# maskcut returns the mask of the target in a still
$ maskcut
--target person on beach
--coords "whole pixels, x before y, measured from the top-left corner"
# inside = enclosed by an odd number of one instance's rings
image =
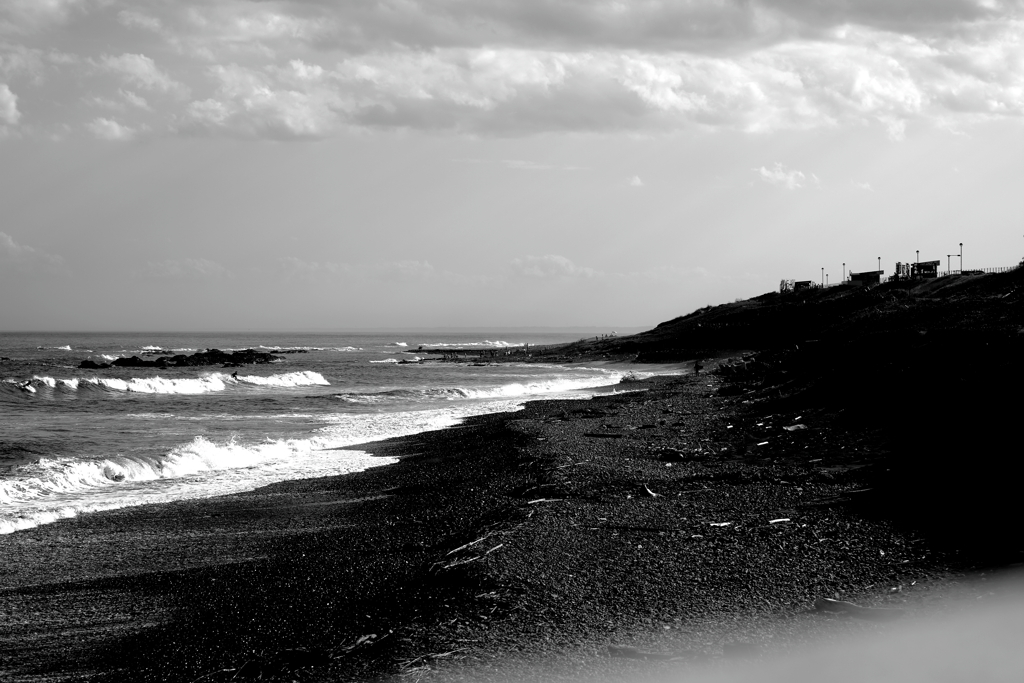
[[[694,368],[694,374],[699,376],[700,372],[704,368],[702,361],[699,359],[695,361]]]

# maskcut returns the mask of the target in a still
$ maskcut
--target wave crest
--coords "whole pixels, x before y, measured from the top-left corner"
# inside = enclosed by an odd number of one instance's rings
[[[267,377],[253,376],[239,376],[235,378],[238,382],[262,386],[293,387],[320,385],[329,387],[330,383],[319,373],[310,371],[297,372],[280,374]]]

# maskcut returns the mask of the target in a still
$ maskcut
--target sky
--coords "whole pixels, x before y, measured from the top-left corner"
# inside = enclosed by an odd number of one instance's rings
[[[0,330],[291,330],[423,327],[650,326],[698,308],[777,290],[780,279],[840,280],[844,274],[918,259],[958,266],[961,242],[964,268],[1015,266],[1024,254],[1024,2],[991,0],[209,0],[5,0],[0,3]]]

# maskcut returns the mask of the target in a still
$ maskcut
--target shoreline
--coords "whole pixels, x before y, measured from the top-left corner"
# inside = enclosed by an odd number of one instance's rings
[[[271,677],[302,668],[304,680],[371,680],[409,673],[442,679],[530,671],[541,665],[565,675],[636,673],[652,663],[608,654],[616,644],[649,651],[690,653],[692,661],[713,660],[737,645],[771,649],[779,627],[798,640],[796,624],[836,621],[812,610],[815,598],[838,596],[868,605],[916,605],[931,587],[957,578],[963,563],[915,540],[912,532],[850,511],[845,501],[860,484],[858,472],[873,454],[837,454],[828,415],[802,417],[808,429],[793,432],[792,440],[807,438],[799,458],[760,445],[756,411],[718,393],[718,377],[670,376],[643,380],[644,392],[604,394],[588,400],[529,400],[521,411],[471,417],[458,427],[348,447],[400,460],[394,465],[336,477],[282,482],[249,493],[97,513],[0,537],[0,549],[11,565],[0,589],[0,610],[16,617],[1,642],[0,672],[12,680],[228,680],[243,668]]]

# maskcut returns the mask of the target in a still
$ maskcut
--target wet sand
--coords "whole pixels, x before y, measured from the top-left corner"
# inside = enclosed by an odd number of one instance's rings
[[[0,584],[0,679],[14,681],[379,680],[405,675],[427,680],[628,677],[660,667],[784,650],[806,640],[808,632],[846,634],[878,626],[815,609],[815,600],[830,598],[914,611],[937,601],[962,579],[965,562],[857,503],[867,473],[887,454],[879,436],[862,427],[839,427],[825,410],[767,416],[737,397],[719,396],[720,378],[703,374],[620,385],[635,390],[582,401],[531,401],[522,412],[472,418],[459,427],[362,447],[378,455],[401,456],[400,463],[342,477],[286,482],[245,494],[94,514],[0,537],[4,569]]]

